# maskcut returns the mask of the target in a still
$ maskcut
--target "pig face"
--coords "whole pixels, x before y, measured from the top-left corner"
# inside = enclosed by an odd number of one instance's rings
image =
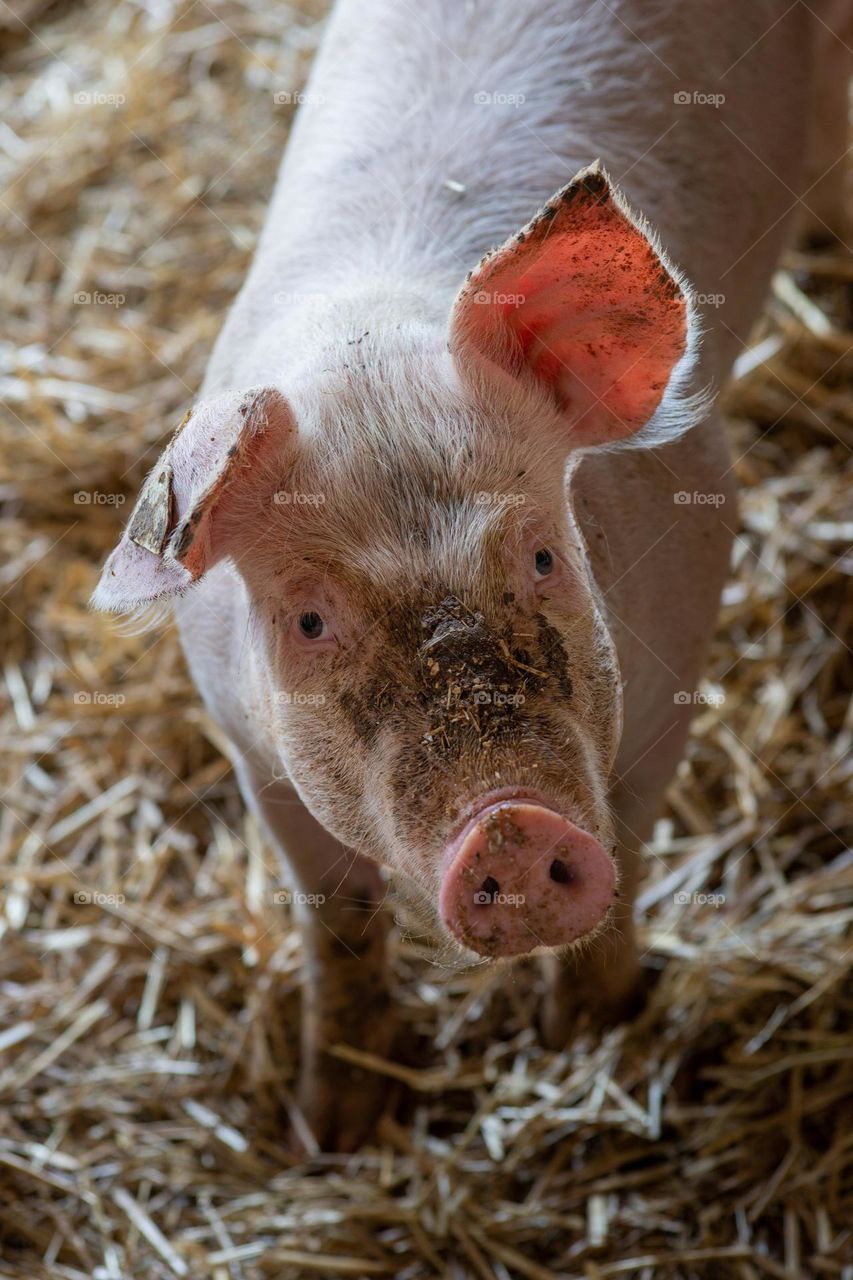
[[[240,523],[266,532],[236,560],[252,599],[265,679],[259,702],[269,710],[269,729],[292,779],[312,812],[343,842],[409,875],[435,903],[454,839],[467,820],[502,799],[542,801],[609,848],[611,834],[604,796],[620,725],[620,694],[615,659],[566,495],[559,425],[544,399],[508,380],[484,378],[479,395],[459,377],[453,359],[440,347],[398,330],[392,340],[379,334],[357,377],[342,379],[328,394],[293,400],[301,441],[281,488],[256,511],[241,510]]]
[[[617,878],[605,794],[622,722],[616,660],[566,490],[582,449],[668,439],[691,423],[697,408],[681,396],[691,356],[691,305],[683,286],[597,166],[584,172],[502,249],[484,259],[457,296],[447,327],[403,321],[362,333],[356,363],[347,326],[329,335],[294,386],[223,397],[197,410],[150,476],[123,539],[105,569],[95,604],[128,608],[181,591],[223,556],[233,560],[247,588],[254,641],[252,721],[277,750],[306,805],[344,843],[405,874],[434,905],[449,936],[483,956],[510,955],[576,943],[606,926]]]

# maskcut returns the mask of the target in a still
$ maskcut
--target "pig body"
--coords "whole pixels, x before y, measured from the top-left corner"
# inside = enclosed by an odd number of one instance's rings
[[[439,921],[438,938],[486,957],[543,951],[552,977],[540,1020],[547,1041],[564,1044],[580,1003],[617,1017],[630,1008],[639,984],[631,908],[645,840],[682,751],[728,560],[736,510],[731,465],[713,399],[757,314],[793,208],[805,118],[809,13],[779,1],[665,4],[429,0],[340,0],[306,91],[253,266],[211,357],[198,419],[174,445],[156,483],[173,489],[170,526],[118,548],[96,602],[125,609],[172,594],[190,667],[207,704],[233,741],[236,772],[295,885],[306,945],[302,1106],[320,1141],[352,1146],[372,1117],[368,1085],[325,1049],[340,1040],[390,1053],[395,1029],[385,970],[384,865],[400,873]],[[595,307],[620,316],[598,343]],[[619,284],[613,261],[643,288]],[[582,339],[564,340],[582,313]]]

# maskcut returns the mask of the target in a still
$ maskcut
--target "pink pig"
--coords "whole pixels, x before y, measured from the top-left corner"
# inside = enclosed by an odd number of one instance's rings
[[[154,468],[93,598],[97,608],[128,612],[173,599],[187,658],[205,701],[232,741],[239,784],[283,857],[305,943],[301,1108],[321,1144],[351,1148],[370,1130],[384,1089],[327,1051],[337,1042],[391,1054],[397,1025],[386,972],[385,866],[421,904],[447,954],[492,960],[542,952],[551,980],[539,1021],[546,1043],[563,1046],[583,1005],[603,1020],[626,1016],[642,994],[632,908],[648,835],[683,749],[736,524],[732,467],[713,397],[748,336],[797,201],[811,36],[818,20],[786,0],[589,4],[576,0],[360,0],[340,0],[306,92],[252,269],[214,349],[201,399]]]

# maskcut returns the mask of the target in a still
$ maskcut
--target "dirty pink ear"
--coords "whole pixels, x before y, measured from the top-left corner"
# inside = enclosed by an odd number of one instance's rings
[[[91,602],[96,609],[121,613],[179,594],[229,552],[226,524],[227,511],[252,488],[268,483],[272,492],[282,462],[292,446],[296,430],[287,401],[276,389],[263,388],[241,393],[227,393],[200,404],[189,412],[146,480],[120,541],[106,562]]]
[[[519,234],[482,260],[457,297],[451,317],[450,348],[464,377],[467,354],[474,350],[516,375],[530,375],[553,396],[570,429],[566,442],[572,447],[616,443],[638,432],[658,410],[675,368],[688,349],[692,305],[686,287],[596,162],[573,178]]]

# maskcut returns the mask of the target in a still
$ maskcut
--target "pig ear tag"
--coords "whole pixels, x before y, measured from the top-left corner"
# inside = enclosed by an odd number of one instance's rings
[[[157,467],[149,474],[141,490],[127,529],[127,535],[130,541],[160,557],[170,532],[173,501],[172,490],[173,468],[167,463]]]
[[[169,462],[153,469],[146,479],[140,492],[127,528],[127,535],[130,541],[158,556],[162,556],[172,523],[173,513],[173,471]],[[175,431],[169,445],[169,452],[192,416],[192,408],[185,415]]]

